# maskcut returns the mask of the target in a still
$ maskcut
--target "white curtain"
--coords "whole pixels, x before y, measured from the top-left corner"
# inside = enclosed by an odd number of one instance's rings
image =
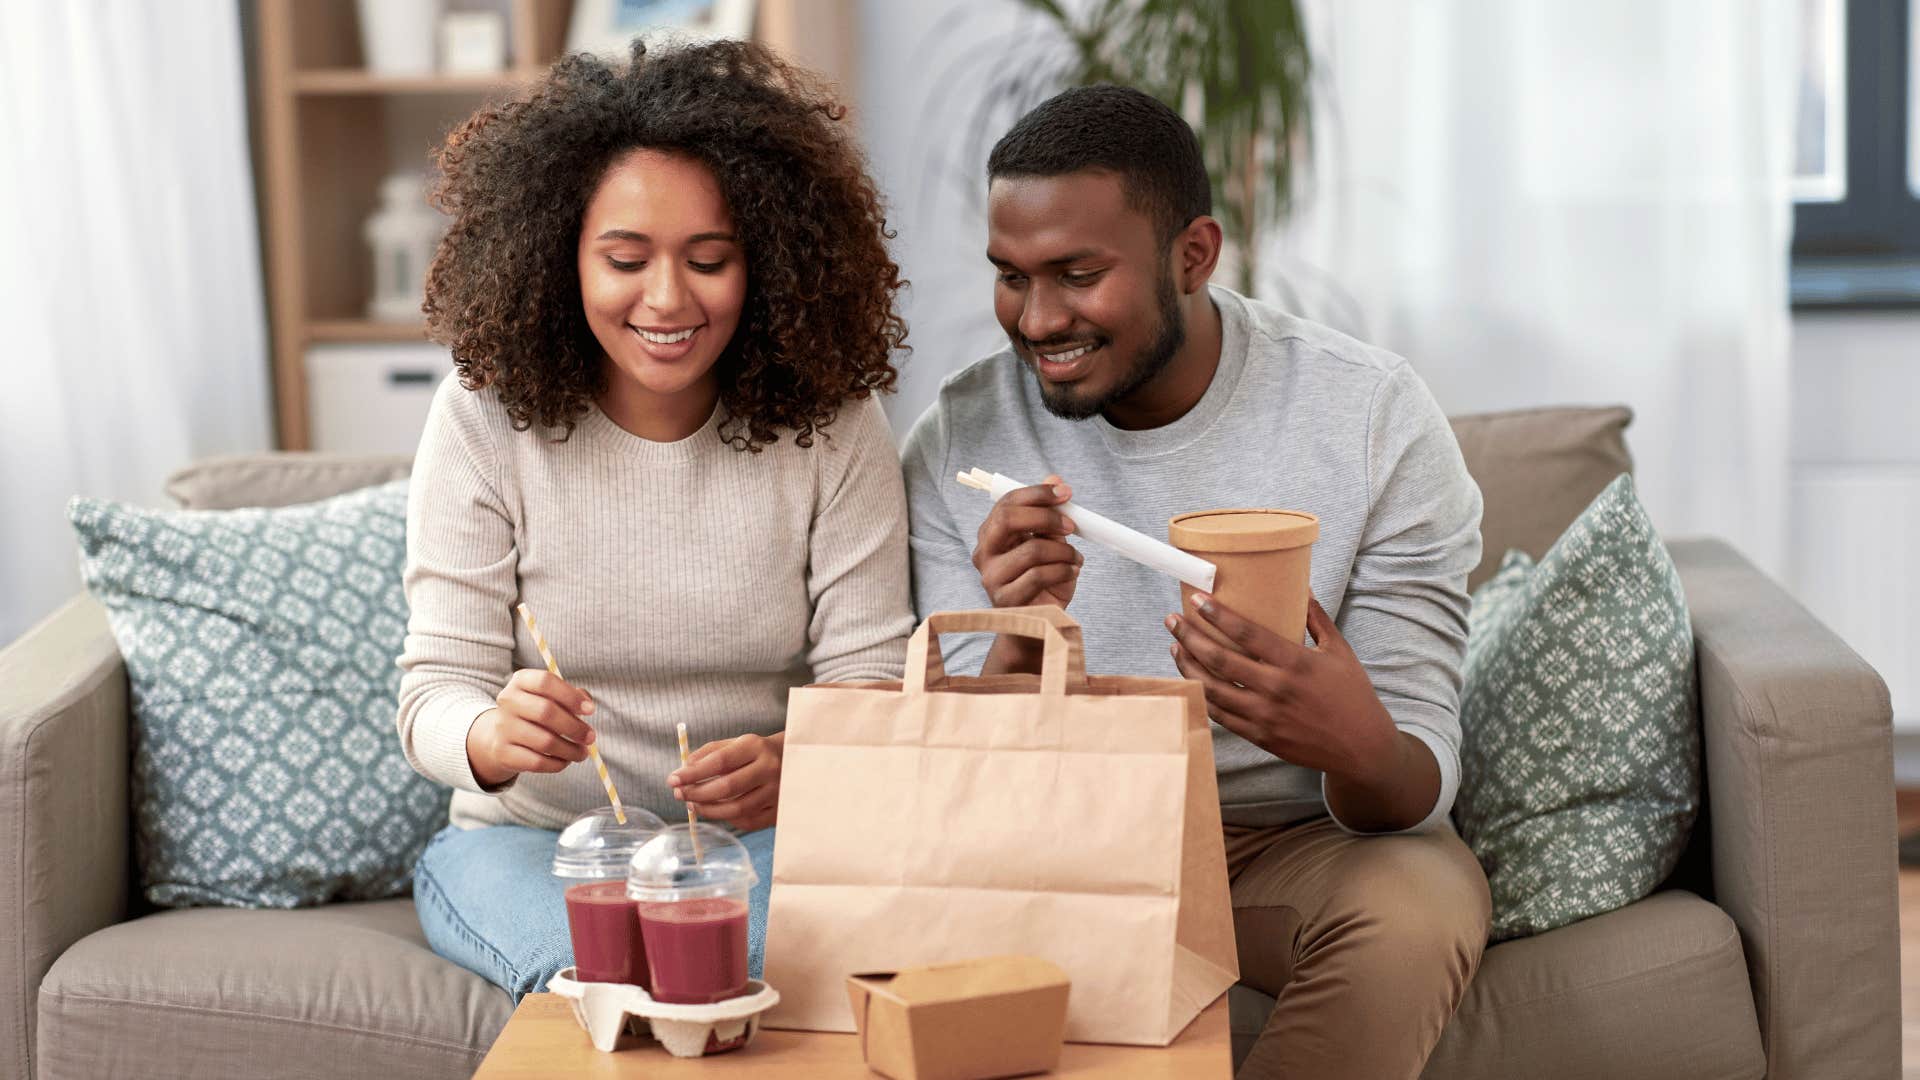
[[[1642,498],[1663,533],[1721,535],[1778,578],[1786,568],[1789,346],[1787,283],[1795,77],[1795,0],[1614,0],[1599,5],[1510,0],[1404,3],[1397,0],[1308,0],[1319,82],[1311,192],[1290,226],[1265,247],[1264,294],[1408,357],[1450,413],[1575,403],[1627,403],[1638,416],[1627,434]]]
[[[75,493],[157,504],[165,475],[197,457],[265,448],[269,444],[267,344],[248,135],[243,49],[236,3],[128,4],[97,0],[0,4],[0,396],[0,646],[79,589],[73,538],[63,505]]]

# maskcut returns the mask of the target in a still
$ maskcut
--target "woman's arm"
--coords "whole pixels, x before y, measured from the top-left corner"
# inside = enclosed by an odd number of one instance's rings
[[[909,581],[905,493],[889,426],[877,397],[864,400],[847,403],[831,430],[834,443],[814,450],[828,455],[809,541],[808,589],[812,610],[808,662],[815,682],[901,678],[908,637],[914,628]]]
[[[468,791],[483,791],[467,755],[467,736],[478,717],[496,708],[496,698],[512,674],[514,633],[511,608],[517,594],[517,557],[511,513],[499,487],[499,460],[487,419],[475,398],[451,375],[437,391],[413,467],[409,489],[405,591],[411,614],[400,665],[403,669],[397,721],[403,750],[414,769],[435,780]]]

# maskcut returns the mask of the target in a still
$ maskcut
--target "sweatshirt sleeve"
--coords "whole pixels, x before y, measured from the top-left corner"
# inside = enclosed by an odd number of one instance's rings
[[[500,488],[498,456],[491,430],[475,396],[450,375],[435,395],[410,479],[404,589],[411,613],[399,666],[403,669],[397,721],[402,748],[410,764],[423,775],[461,790],[482,792],[466,754],[466,736],[475,719],[490,709],[512,673],[513,625],[511,607],[518,593],[514,522]]]
[[[1406,831],[1426,831],[1446,821],[1459,785],[1461,666],[1465,656],[1468,608],[1467,575],[1480,558],[1482,501],[1445,416],[1423,381],[1403,362],[1383,379],[1370,411],[1368,461],[1370,513],[1335,621],[1357,654],[1396,726],[1417,738],[1433,752],[1441,777],[1439,796],[1427,817]]]
[[[949,399],[944,391],[913,427],[902,453],[902,468],[907,492],[914,609],[921,620],[938,611],[987,609],[993,605],[971,560],[975,539],[957,523],[947,496],[958,466],[949,460]],[[976,633],[943,636],[940,643],[947,672],[960,675],[978,675],[992,643],[993,635]]]
[[[846,404],[829,432],[833,442],[814,449],[829,456],[809,540],[808,585],[811,608],[809,663],[815,682],[900,679],[903,670],[907,639],[915,626],[910,609],[904,499],[901,476],[887,419],[876,397]]]

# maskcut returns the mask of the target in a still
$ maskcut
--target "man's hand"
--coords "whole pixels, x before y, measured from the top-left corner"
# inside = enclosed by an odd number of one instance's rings
[[[1072,601],[1083,556],[1064,539],[1075,530],[1072,520],[1056,508],[1072,499],[1070,487],[1057,475],[1049,475],[1042,484],[1014,490],[998,500],[980,527],[972,559],[993,607],[1014,607],[1049,604],[1064,608]],[[1041,644],[1028,639],[1002,635],[996,639],[982,668],[985,674],[1039,670]]]
[[[1235,646],[1225,646],[1179,615],[1169,616],[1165,623],[1176,640],[1171,651],[1181,673],[1204,684],[1211,716],[1223,726],[1283,760],[1326,773],[1330,806],[1340,820],[1359,830],[1386,830],[1410,827],[1425,818],[1439,796],[1439,766],[1423,742],[1397,729],[1356,655],[1317,600],[1310,598],[1307,624],[1316,645],[1310,647],[1290,641],[1226,608],[1207,594],[1196,593],[1198,616]]]
[[[775,825],[784,743],[784,732],[765,737],[753,734],[708,743],[689,754],[687,763],[668,776],[675,797],[690,804],[705,818],[730,823],[745,832]]]
[[[555,773],[588,756],[587,748],[596,735],[581,717],[593,714],[595,706],[587,694],[542,668],[517,670],[496,699],[497,707],[482,714],[469,728],[465,745],[472,772],[483,787],[496,788],[523,772]]]

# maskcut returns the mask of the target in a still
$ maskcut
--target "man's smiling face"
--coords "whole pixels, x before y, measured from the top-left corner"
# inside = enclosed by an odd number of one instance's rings
[[[1166,369],[1185,339],[1168,251],[1149,212],[1129,203],[1121,177],[1098,169],[1056,176],[994,178],[989,187],[989,260],[996,266],[995,311],[1017,354],[1037,376],[1046,408],[1065,419],[1086,419],[1129,397]]]

